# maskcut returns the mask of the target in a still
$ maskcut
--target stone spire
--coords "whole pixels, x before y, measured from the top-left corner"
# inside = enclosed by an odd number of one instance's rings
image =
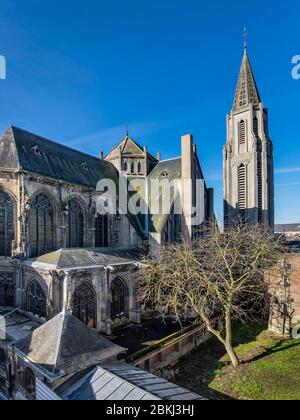
[[[248,56],[246,46],[244,49],[244,55],[242,63],[237,87],[235,97],[233,108],[233,113],[246,108],[251,104],[255,106],[259,105],[261,101],[260,97],[253,72],[251,66]]]

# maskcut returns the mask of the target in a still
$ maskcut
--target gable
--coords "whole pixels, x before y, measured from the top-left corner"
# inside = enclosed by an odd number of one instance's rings
[[[0,139],[0,168],[7,169],[15,169],[15,170],[19,169],[19,162],[18,155],[15,143],[12,139],[13,137],[12,130],[10,127],[4,134]]]

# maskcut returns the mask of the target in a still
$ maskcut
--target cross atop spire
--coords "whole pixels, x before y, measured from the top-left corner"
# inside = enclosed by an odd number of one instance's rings
[[[259,105],[261,101],[260,97],[253,72],[251,66],[247,52],[247,44],[245,40],[245,47],[243,59],[240,71],[238,83],[236,91],[235,96],[233,111],[238,111],[247,107],[251,104],[255,105]]]
[[[247,42],[248,34],[247,29],[248,28],[244,27],[244,31],[243,35],[244,39],[244,51],[247,51]]]

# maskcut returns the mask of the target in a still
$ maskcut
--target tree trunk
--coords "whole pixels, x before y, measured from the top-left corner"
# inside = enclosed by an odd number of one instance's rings
[[[226,309],[226,321],[225,319],[226,325],[226,336],[225,347],[227,352],[230,357],[234,369],[238,368],[240,364],[240,361],[234,349],[232,342],[233,342],[232,325],[232,298],[230,298],[229,302]]]
[[[238,357],[236,352],[235,351],[231,342],[226,342],[225,346],[226,348],[226,350],[229,356],[231,361],[234,368],[235,369],[237,369],[240,365],[240,361]]]

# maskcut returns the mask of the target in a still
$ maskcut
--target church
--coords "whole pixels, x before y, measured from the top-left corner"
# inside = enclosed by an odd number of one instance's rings
[[[269,136],[268,117],[268,111],[264,106],[260,96],[245,44],[245,48],[232,110],[227,117],[227,140],[224,150],[224,226],[230,226],[234,221],[239,220],[255,224],[260,224],[274,231],[274,173],[273,144]]]
[[[0,319],[12,313],[27,317],[36,331],[32,337],[38,342],[43,335],[46,341],[48,334],[58,322],[60,332],[69,322],[90,338],[92,345],[100,345],[98,332],[110,337],[114,326],[129,323],[141,324],[141,308],[138,296],[138,271],[145,254],[155,258],[159,253],[162,245],[183,240],[192,241],[202,225],[214,219],[214,191],[207,185],[192,134],[181,137],[181,156],[163,161],[159,152],[155,156],[127,134],[105,157],[103,152],[96,158],[19,128],[12,126],[0,137]],[[274,179],[273,146],[268,133],[268,113],[261,100],[247,53],[245,49],[232,111],[227,117],[227,140],[224,150],[224,228],[240,219],[248,223],[260,224],[270,229],[274,229]],[[127,185],[136,186],[126,192],[126,211],[104,212],[99,211],[98,201],[107,196],[107,189],[97,188],[102,181],[109,181],[118,187],[109,196],[116,202],[121,200],[120,186],[123,179]],[[22,329],[17,333],[22,339],[19,345],[20,359],[28,353],[35,354],[41,365],[50,366],[48,354],[30,345],[29,332]],[[19,361],[19,383],[32,385],[32,374],[26,377],[26,370]],[[101,346],[110,350],[109,359],[124,351],[102,340]],[[133,212],[128,204],[134,195],[138,206],[147,211]],[[68,366],[72,374],[76,371],[73,358]],[[165,209],[152,210],[156,203],[165,204]],[[152,193],[151,188],[154,183],[160,184],[156,194]],[[171,185],[168,198],[162,185]],[[103,355],[97,353],[93,360],[99,362]],[[58,360],[58,354],[53,354],[51,360]],[[75,338],[68,335],[69,342],[73,343]],[[0,341],[0,352],[6,353]],[[91,365],[86,359],[84,369]],[[94,332],[94,336],[88,334],[87,330]],[[12,324],[13,337],[16,332]],[[67,354],[69,344],[65,344]]]
[[[60,313],[65,306],[88,326],[109,335],[113,324],[125,321],[140,322],[140,310],[137,298],[137,273],[140,262],[146,251],[155,256],[161,245],[178,240],[183,236],[192,238],[195,227],[190,221],[192,206],[195,200],[197,180],[202,183],[200,204],[203,208],[201,224],[213,217],[213,190],[207,188],[192,136],[182,136],[181,157],[164,161],[158,156],[154,157],[128,135],[106,156],[93,157],[15,127],[9,127],[0,139],[0,307],[17,308],[37,321],[45,322]],[[150,184],[153,180],[166,181],[179,180],[178,190],[174,190],[167,212],[139,214],[131,213],[98,214],[97,201],[103,193],[96,188],[100,180],[109,180],[118,186],[120,175]],[[183,210],[181,215],[175,214],[173,207],[179,196]],[[183,188],[180,184],[187,179],[191,184],[187,194],[181,194]],[[140,192],[140,199],[149,207],[151,198]]]

